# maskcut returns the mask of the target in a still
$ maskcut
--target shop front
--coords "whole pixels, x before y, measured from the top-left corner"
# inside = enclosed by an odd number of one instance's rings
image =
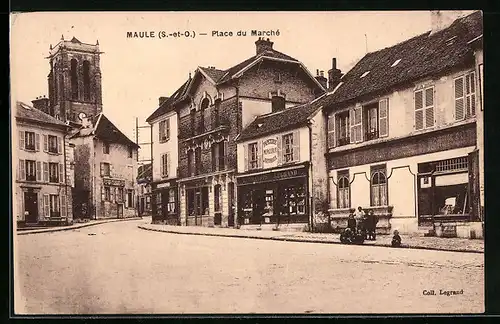
[[[152,183],[151,203],[152,205],[152,219],[153,223],[162,223],[170,225],[180,225],[179,215],[177,182],[174,180],[169,180],[167,181]]]
[[[309,222],[308,183],[308,169],[305,163],[297,166],[272,169],[262,172],[246,174],[237,175],[238,208],[238,222],[240,226],[272,224],[276,226],[290,224],[306,224]]]

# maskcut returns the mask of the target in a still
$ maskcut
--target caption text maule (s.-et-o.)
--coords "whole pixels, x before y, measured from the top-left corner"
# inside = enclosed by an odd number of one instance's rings
[[[263,37],[280,36],[279,28],[275,30],[238,30],[234,31],[228,30],[213,30],[209,32],[197,32],[193,30],[176,31],[168,32],[163,30],[159,31],[126,31],[126,37],[129,38],[141,39],[144,38],[151,39],[156,38],[160,39],[169,38],[196,38],[197,36],[204,37],[202,36],[215,37],[243,37],[247,36],[258,37]]]

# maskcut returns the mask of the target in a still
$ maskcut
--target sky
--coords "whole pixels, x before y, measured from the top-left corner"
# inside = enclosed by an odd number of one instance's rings
[[[49,70],[48,54],[50,45],[55,46],[62,36],[68,41],[74,36],[84,43],[95,44],[98,39],[101,52],[101,65],[103,101],[103,111],[121,131],[135,141],[135,126],[137,117],[140,125],[147,125],[145,120],[158,106],[158,97],[171,95],[198,66],[214,66],[219,69],[226,69],[254,55],[257,36],[251,36],[251,30],[279,31],[279,35],[269,37],[274,43],[274,48],[299,60],[315,75],[317,69],[327,72],[331,67],[333,57],[337,58],[337,66],[344,74],[368,52],[372,52],[392,45],[432,29],[430,11],[332,12],[322,11],[318,12],[61,12],[25,13],[11,15],[11,89],[12,99],[29,103],[38,96],[48,95],[47,77]],[[196,33],[195,37],[176,37],[159,38],[160,32],[173,33],[186,30]],[[127,32],[152,32],[155,37],[145,38],[127,38]],[[144,129],[139,132],[139,142],[149,142],[149,130]],[[213,31],[232,32],[233,36],[213,36]],[[147,159],[148,148],[141,152],[142,159]],[[237,31],[247,31],[246,36],[237,36]],[[204,37],[199,33],[208,33]]]

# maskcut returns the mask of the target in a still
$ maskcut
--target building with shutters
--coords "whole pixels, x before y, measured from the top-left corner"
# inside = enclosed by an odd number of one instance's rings
[[[323,204],[327,197],[326,148],[326,121],[320,105],[312,103],[275,111],[259,116],[244,129],[237,138],[237,160],[238,172],[236,178],[238,197],[238,222],[241,228],[269,228],[306,230],[313,220],[313,215],[322,212]]]
[[[67,137],[70,127],[59,120],[25,103],[17,102],[15,108],[15,125],[13,133],[17,135],[17,141],[13,141],[13,159],[16,171],[15,175],[14,208],[17,219],[18,225],[51,224],[72,224],[72,197],[71,192],[73,172],[71,165],[72,152]]]
[[[178,171],[177,175],[179,216],[181,225],[233,227],[236,223],[236,180],[237,158],[235,137],[258,116],[276,110],[287,108],[310,101],[323,93],[325,89],[321,82],[312,75],[300,61],[274,49],[272,40],[259,38],[255,43],[255,55],[227,69],[223,70],[212,67],[198,67],[193,74],[158,110],[176,110],[178,125]],[[174,130],[174,125],[170,123],[170,130]],[[160,149],[155,155],[163,153]]]
[[[474,50],[471,41],[482,35],[482,13],[477,12],[451,20],[445,12],[433,11],[432,16],[432,30],[395,45],[366,55],[344,76],[334,92],[318,100],[328,116],[328,159],[330,210],[333,227],[344,227],[350,210],[359,206],[373,210],[379,216],[378,231],[388,233],[395,229],[403,233],[413,233],[431,230],[442,236],[478,237],[482,235],[479,196],[477,137],[479,101],[479,65],[475,61]]]
[[[152,129],[152,180],[150,184],[151,188],[151,205],[152,219],[153,223],[163,223],[173,225],[180,225],[179,195],[177,182],[178,174],[178,154],[179,150],[178,143],[178,115],[172,103],[179,99],[187,85],[187,80],[182,86],[169,97],[159,97],[159,107],[145,120],[151,125]]]
[[[75,186],[73,193],[74,218],[102,219],[107,218],[124,218],[137,216],[137,163],[138,145],[132,141],[117,128],[104,114],[101,113],[90,118],[83,118],[81,127],[72,133],[69,139],[74,146],[75,166]]]

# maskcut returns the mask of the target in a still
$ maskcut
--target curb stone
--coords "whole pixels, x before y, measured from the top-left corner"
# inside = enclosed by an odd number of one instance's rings
[[[77,229],[104,224],[108,223],[117,222],[136,220],[144,219],[141,217],[133,217],[135,218],[118,219],[106,220],[94,222],[84,223],[82,225],[76,226],[71,226],[54,228],[50,228],[30,231],[31,230],[25,230],[17,232],[17,235],[23,235],[36,234],[53,232],[66,231]]]
[[[255,239],[270,240],[290,242],[318,243],[327,244],[339,244],[346,245],[339,241],[327,240],[321,240],[305,239],[289,237],[282,237],[278,236],[274,237],[266,237],[247,235],[224,234],[212,233],[204,233],[184,232],[169,230],[160,229],[156,229],[148,227],[142,225],[138,225],[139,229],[157,232],[186,235],[211,236],[220,237],[227,237],[238,238]],[[468,249],[452,249],[436,247],[413,246],[409,245],[403,245],[397,249],[409,249],[432,250],[437,251],[456,252],[469,253],[484,254],[484,252],[476,250]],[[390,248],[394,248],[389,244],[365,244],[360,246],[368,246]]]

